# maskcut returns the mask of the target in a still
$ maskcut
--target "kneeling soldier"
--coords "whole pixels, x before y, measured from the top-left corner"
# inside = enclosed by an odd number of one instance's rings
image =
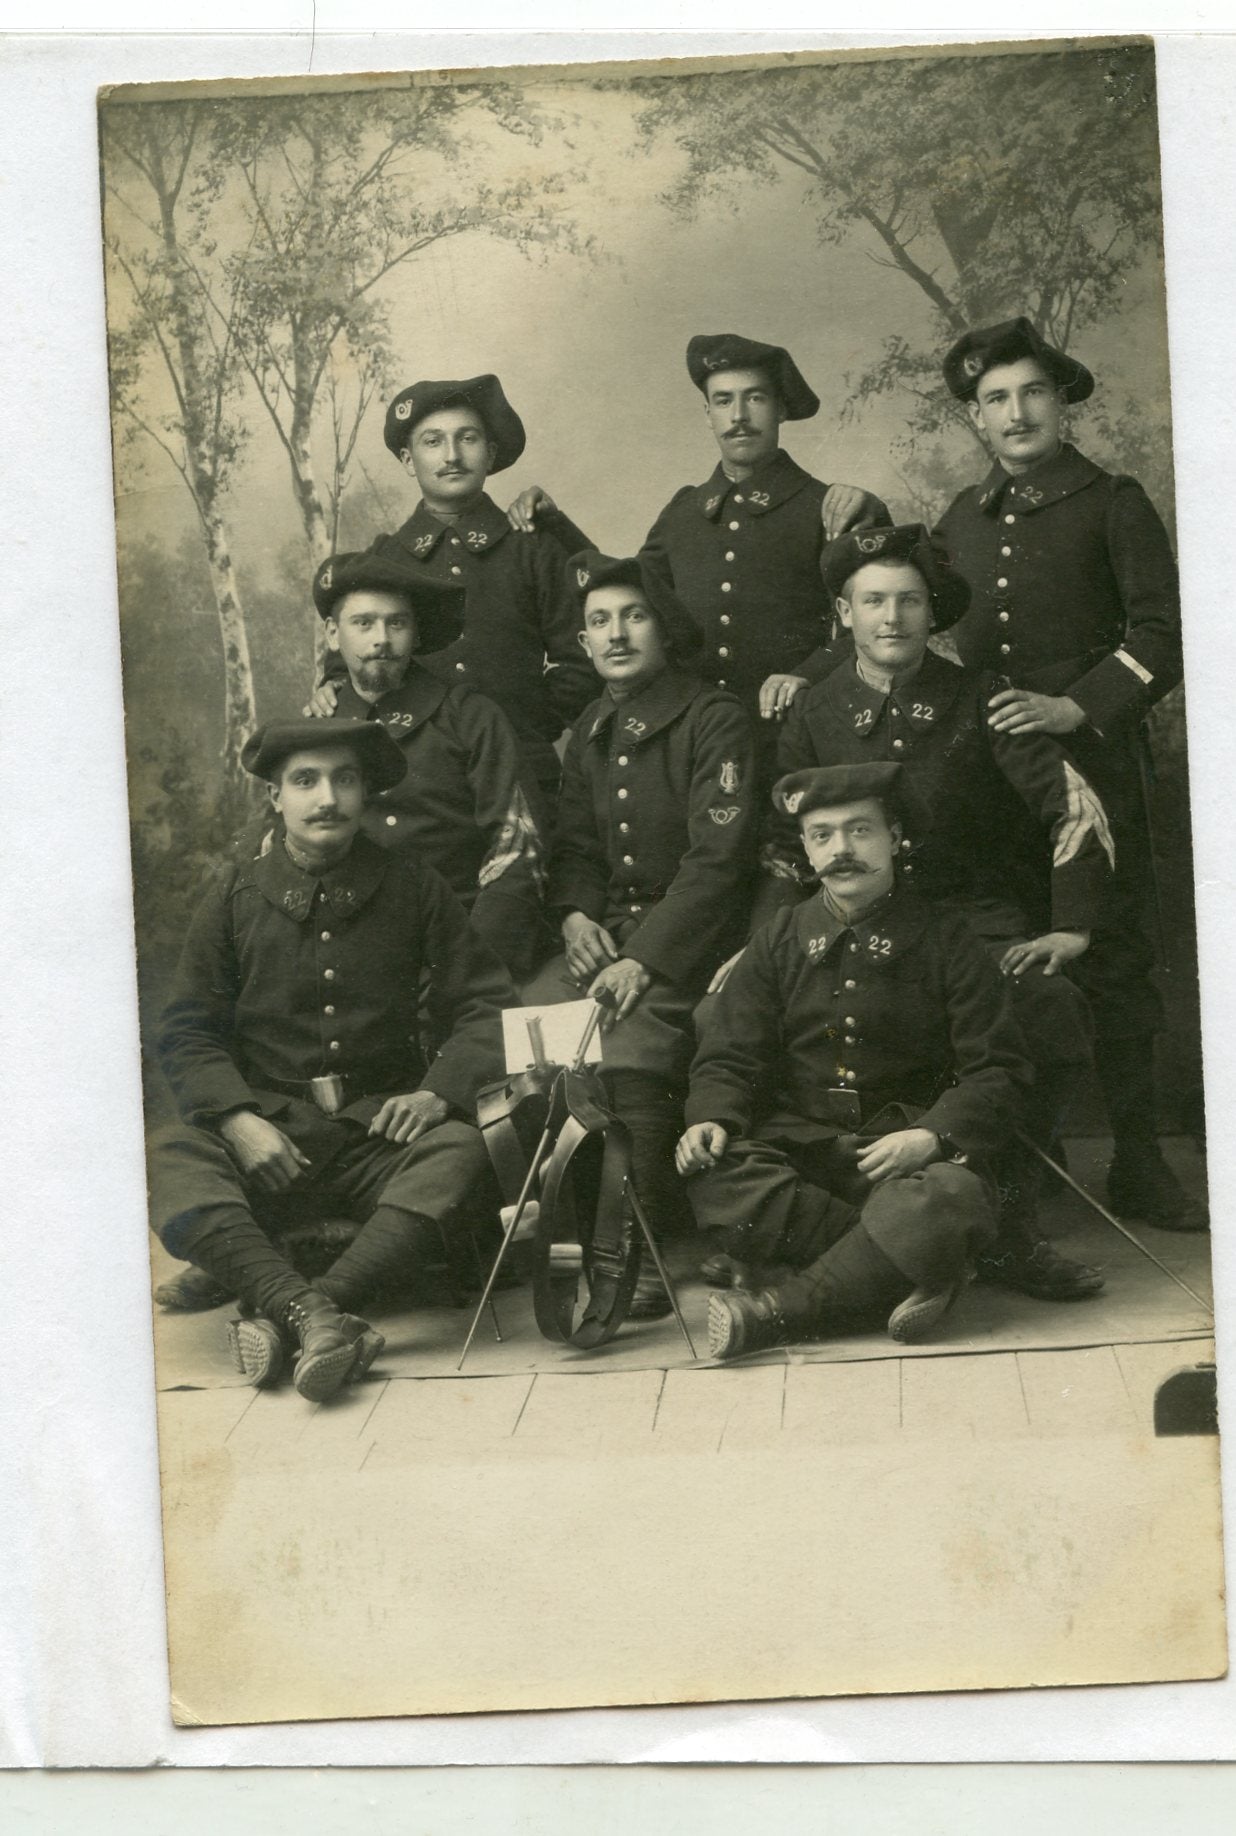
[[[502,1066],[500,1009],[514,998],[506,972],[468,927],[459,904],[433,870],[381,849],[358,831],[364,797],[398,783],[406,768],[403,755],[379,723],[271,723],[251,737],[242,756],[249,771],[267,780],[286,832],[279,845],[255,860],[227,863],[193,918],[158,1037],[158,1053],[183,1121],[152,1136],[149,1155],[152,1225],[169,1250],[193,1262],[241,1300],[244,1315],[231,1329],[236,1362],[255,1385],[275,1382],[290,1355],[294,1387],[309,1400],[321,1401],[364,1372],[384,1341],[352,1313],[435,1258],[486,1158],[481,1136],[469,1122],[477,1090]],[[276,1236],[308,1204],[350,1210],[366,1220],[352,1243],[311,1286],[281,1253]],[[441,1053],[429,1064],[418,1040],[423,983]]]
[[[570,565],[580,608],[580,641],[606,688],[578,720],[567,745],[546,902],[560,917],[567,972],[592,995],[609,999],[614,1009],[604,1041],[604,1064],[614,1109],[631,1129],[637,1185],[655,1228],[682,1205],[672,1164],[691,1049],[691,1013],[714,969],[743,933],[753,887],[758,813],[753,788],[753,739],[749,722],[734,695],[705,683],[686,668],[699,655],[699,630],[671,592],[649,582],[641,562],[584,551]],[[634,1313],[646,1316],[669,1308],[656,1270],[641,1275]],[[564,999],[561,958],[525,992],[528,1000]]]
[[[1032,1074],[1004,983],[961,912],[925,901],[898,881],[895,866],[904,823],[921,833],[928,820],[897,764],[816,768],[781,778],[773,795],[801,823],[804,848],[822,884],[810,902],[779,912],[751,941],[717,998],[693,1064],[678,1163],[701,1227],[725,1231],[727,1253],[740,1263],[786,1272],[766,1288],[710,1296],[710,1351],[720,1357],[882,1322],[899,1342],[920,1338],[941,1317],[967,1279],[974,1254],[995,1235],[994,1164],[1012,1136]]]

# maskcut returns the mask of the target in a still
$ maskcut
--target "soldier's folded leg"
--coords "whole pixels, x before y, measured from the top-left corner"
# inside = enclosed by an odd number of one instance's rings
[[[471,1124],[448,1120],[430,1129],[408,1145],[368,1136],[336,1158],[328,1172],[328,1186],[344,1205],[366,1219],[352,1242],[317,1281],[318,1288],[345,1309],[375,1304],[414,1284],[467,1228],[465,1208],[488,1168],[482,1136]]]
[[[797,1274],[766,1288],[710,1294],[708,1323],[710,1356],[722,1358],[779,1345],[829,1337],[886,1321],[891,1310],[912,1291],[912,1284],[880,1249],[857,1220],[819,1256]]]
[[[725,1155],[717,1166],[695,1175],[686,1183],[689,1201],[701,1231],[720,1234],[728,1256],[756,1274],[766,1267],[785,1264],[801,1269],[845,1233],[858,1218],[859,1209],[808,1178],[814,1157],[809,1148],[739,1137],[729,1142]]]

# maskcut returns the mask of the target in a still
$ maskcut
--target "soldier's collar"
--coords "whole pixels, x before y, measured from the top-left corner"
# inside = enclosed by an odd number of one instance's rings
[[[887,694],[869,684],[859,674],[856,661],[851,659],[827,676],[822,688],[838,716],[846,721],[864,739],[876,731],[890,700],[895,702],[900,713],[915,732],[925,731],[936,725],[955,699],[961,685],[962,669],[928,649],[916,675]]]
[[[375,704],[368,703],[356,691],[349,677],[345,677],[339,688],[335,713],[337,718],[378,719],[387,727],[393,738],[399,739],[417,727],[437,710],[448,691],[448,685],[428,671],[412,658],[402,683]]]
[[[361,909],[381,883],[390,858],[363,834],[358,833],[345,859],[320,874],[300,870],[292,860],[280,838],[266,852],[247,864],[243,872],[272,905],[299,923],[308,918],[320,892],[336,917],[347,917]]]
[[[891,892],[850,924],[838,918],[827,904],[822,889],[794,910],[794,928],[802,951],[812,962],[823,962],[843,938],[846,952],[852,943],[858,947],[853,953],[874,964],[887,964],[895,959],[921,935],[928,918],[927,910],[918,897],[896,880]]]
[[[989,514],[994,514],[1005,506],[1023,514],[1029,514],[1087,487],[1102,474],[1100,468],[1068,443],[1063,443],[1059,452],[1043,465],[1020,477],[1012,477],[997,461],[979,488],[979,508]]]
[[[625,742],[640,744],[672,722],[692,700],[702,692],[704,685],[700,679],[673,665],[669,665],[641,693],[619,703],[614,702],[607,691],[601,697],[588,733],[589,740],[597,739],[610,730]]]
[[[706,518],[715,522],[727,502],[752,516],[759,516],[785,502],[812,482],[811,475],[804,470],[781,448],[747,479],[737,482],[729,480],[720,462],[708,480],[696,490],[697,506]]]
[[[433,552],[443,540],[454,534],[471,552],[481,552],[495,546],[510,530],[508,519],[487,494],[483,494],[454,524],[445,524],[433,515],[422,500],[412,515],[397,532],[398,541],[421,560]]]

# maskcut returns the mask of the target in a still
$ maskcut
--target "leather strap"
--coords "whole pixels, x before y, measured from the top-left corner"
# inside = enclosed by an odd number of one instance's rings
[[[555,1121],[560,1123],[555,1145],[544,1172],[534,1246],[533,1301],[538,1326],[544,1337],[590,1351],[612,1339],[628,1315],[640,1267],[641,1235],[626,1193],[631,1170],[631,1147],[627,1127],[610,1112],[595,1071],[562,1071],[554,1092]]]

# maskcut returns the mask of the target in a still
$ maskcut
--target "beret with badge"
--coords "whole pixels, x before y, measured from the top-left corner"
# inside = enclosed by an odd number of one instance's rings
[[[381,542],[368,551],[337,553],[319,567],[313,583],[313,599],[320,618],[335,618],[337,604],[352,592],[368,591],[398,594],[409,602],[417,623],[417,648],[431,653],[444,648],[459,638],[464,618],[464,588],[425,579],[424,571],[393,543]]]
[[[384,426],[384,443],[398,458],[417,424],[430,414],[447,407],[470,407],[479,415],[496,450],[491,472],[496,474],[514,464],[524,451],[526,440],[524,425],[509,403],[496,374],[488,373],[468,379],[417,382],[399,391],[387,408]]]
[[[406,776],[407,758],[380,720],[300,719],[268,722],[249,737],[242,750],[241,761],[246,771],[269,782],[276,782],[284,760],[294,752],[349,746],[355,750],[369,793],[376,793],[390,788]]]
[[[901,764],[889,762],[873,762],[811,767],[783,776],[771,790],[774,808],[800,820],[818,809],[833,808],[874,798],[884,805],[894,820],[901,821],[907,840],[916,844],[931,826],[931,812]]]
[[[932,602],[934,631],[942,631],[954,625],[967,610],[971,596],[968,581],[954,569],[942,541],[932,536],[924,525],[916,523],[883,528],[849,531],[824,546],[820,564],[825,587],[831,599],[843,596],[847,582],[858,569],[872,562],[903,562],[913,566],[922,576]]]
[[[968,332],[953,345],[943,360],[944,379],[953,396],[961,400],[971,399],[983,375],[992,368],[1030,358],[1037,360],[1056,384],[1064,389],[1068,403],[1081,403],[1092,394],[1095,384],[1093,375],[1085,366],[1048,343],[1024,315],[1014,319]]]
[[[575,595],[582,613],[588,593],[598,588],[613,585],[626,585],[640,590],[659,624],[663,640],[676,661],[684,664],[697,656],[704,646],[703,632],[678,596],[646,568],[639,557],[610,557],[592,548],[575,554],[566,565],[567,586]]]
[[[754,368],[765,372],[781,399],[787,420],[799,420],[813,417],[819,409],[819,399],[807,384],[793,359],[785,348],[749,339],[735,333],[693,335],[687,346],[686,361],[691,380],[705,394],[708,378],[721,371]]]

